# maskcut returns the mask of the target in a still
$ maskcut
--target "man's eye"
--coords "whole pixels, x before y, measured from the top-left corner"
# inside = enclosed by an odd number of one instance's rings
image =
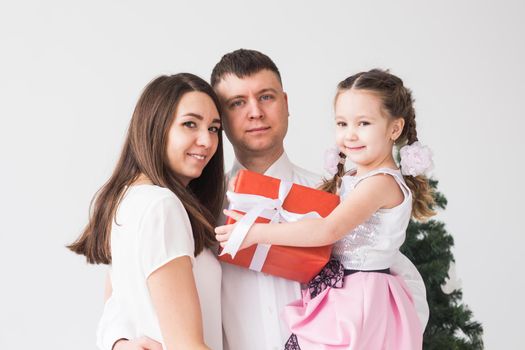
[[[217,133],[215,134],[219,133],[220,129],[220,127],[213,126],[208,129],[208,130],[213,133]]]
[[[273,98],[273,96],[268,94],[264,95],[263,95],[259,98],[264,101],[272,100]]]
[[[229,107],[232,108],[234,108],[242,106],[244,103],[245,102],[241,100],[237,100],[230,103]]]
[[[186,121],[188,122],[184,122],[183,125],[186,127],[190,128],[194,128],[196,127],[196,123],[192,121]]]

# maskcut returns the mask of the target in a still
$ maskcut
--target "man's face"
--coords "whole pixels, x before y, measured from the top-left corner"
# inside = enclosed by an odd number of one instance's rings
[[[220,98],[224,113],[223,120],[223,126],[227,136],[235,150],[236,154],[251,155],[261,155],[282,152],[284,139],[288,126],[288,106],[287,97],[277,76],[274,72],[265,69],[241,79],[233,74],[225,75],[215,87],[216,92]]]

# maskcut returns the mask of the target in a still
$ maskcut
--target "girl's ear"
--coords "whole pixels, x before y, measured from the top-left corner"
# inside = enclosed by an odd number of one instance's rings
[[[393,120],[391,126],[391,137],[390,135],[391,140],[395,142],[398,139],[402,132],[405,124],[405,122],[404,118],[400,117]]]

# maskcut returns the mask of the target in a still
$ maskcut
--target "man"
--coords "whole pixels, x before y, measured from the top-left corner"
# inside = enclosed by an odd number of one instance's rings
[[[219,63],[214,67],[211,78],[211,83],[220,99],[223,107],[223,126],[227,136],[233,146],[236,159],[228,175],[230,179],[241,169],[245,168],[262,174],[313,187],[320,183],[320,177],[291,163],[285,152],[283,143],[288,127],[288,100],[283,88],[279,71],[273,61],[267,56],[257,51],[240,49],[224,55]],[[280,313],[285,305],[300,297],[300,285],[296,282],[235,266],[223,262],[222,303],[222,312],[225,350],[261,350],[282,349],[290,333],[280,319]],[[400,253],[395,265],[391,269],[392,273],[401,274],[411,289],[422,323],[426,324],[428,313],[424,284],[414,265]],[[120,338],[126,338],[125,328],[122,321],[109,321],[99,331],[99,347],[106,350],[100,339],[105,338],[105,344],[115,344],[115,350],[124,349],[149,349],[156,350],[157,343],[145,338],[128,341],[124,340],[114,343]],[[143,342],[149,342],[147,346],[139,347]]]
[[[292,164],[284,151],[283,141],[287,131],[289,114],[287,96],[283,89],[279,71],[271,59],[259,52],[250,50],[237,50],[224,56],[212,72],[211,83],[220,99],[224,114],[223,123],[226,134],[233,146],[236,159],[228,176],[230,178],[243,168],[277,178],[313,187],[321,181],[319,177]],[[280,320],[280,312],[286,304],[300,297],[300,285],[296,282],[224,263],[222,289],[223,325],[225,348],[230,350],[251,349],[282,349],[289,333]]]

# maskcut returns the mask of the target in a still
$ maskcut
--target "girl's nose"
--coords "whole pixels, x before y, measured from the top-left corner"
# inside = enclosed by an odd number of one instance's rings
[[[347,130],[346,135],[345,133],[345,138],[351,141],[353,141],[357,140],[357,134],[355,129],[351,127],[350,126]]]

